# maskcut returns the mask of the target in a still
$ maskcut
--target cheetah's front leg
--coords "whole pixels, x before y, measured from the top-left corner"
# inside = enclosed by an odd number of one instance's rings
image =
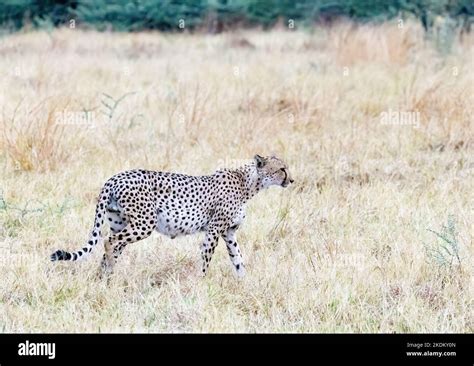
[[[218,243],[219,234],[220,234],[218,229],[214,227],[210,227],[207,231],[203,242],[201,247],[202,267],[202,276],[205,276],[211,260],[213,254]]]
[[[240,249],[236,239],[236,228],[229,228],[223,236],[224,240],[225,240],[230,259],[234,267],[236,274],[239,278],[243,278],[245,275],[245,268],[242,257]]]

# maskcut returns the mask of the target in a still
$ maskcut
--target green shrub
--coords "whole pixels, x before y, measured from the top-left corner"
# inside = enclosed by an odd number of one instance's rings
[[[146,29],[157,29],[167,31],[179,31],[179,21],[184,20],[185,29],[194,29],[212,22],[230,26],[236,25],[272,27],[280,19],[287,21],[291,19],[306,24],[337,17],[347,17],[360,21],[375,21],[384,20],[408,13],[414,14],[427,30],[432,26],[434,18],[438,15],[455,19],[458,25],[469,29],[474,19],[474,2],[470,0],[386,0],[382,1],[366,0],[65,0],[61,1],[43,0],[5,0],[0,3],[0,27],[18,29],[31,25],[35,27],[56,26],[67,23],[71,18],[80,24],[102,30],[109,28],[120,31],[136,31]]]

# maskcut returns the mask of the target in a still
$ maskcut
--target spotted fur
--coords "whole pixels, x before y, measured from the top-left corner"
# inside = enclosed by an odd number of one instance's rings
[[[94,224],[86,246],[72,253],[60,249],[51,255],[51,261],[67,260],[74,261],[87,257],[102,238],[102,229],[105,222],[109,224],[111,231],[109,236],[104,241],[105,252],[100,266],[107,273],[111,273],[119,256],[127,245],[144,239],[151,235],[154,230],[172,238],[183,235],[205,232],[205,237],[201,245],[202,273],[205,275],[218,242],[219,236],[223,238],[226,244],[229,256],[237,275],[241,278],[246,273],[240,249],[235,235],[245,217],[245,203],[262,189],[275,185],[286,187],[293,182],[286,164],[274,156],[266,158],[256,155],[253,162],[235,170],[224,169],[207,176],[192,176],[181,174],[143,170],[131,170],[120,173],[110,178],[102,188],[96,209]]]

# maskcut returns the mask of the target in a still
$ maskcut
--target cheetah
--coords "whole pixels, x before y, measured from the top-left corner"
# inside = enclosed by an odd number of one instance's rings
[[[274,185],[286,187],[293,182],[286,163],[274,156],[265,157],[256,154],[252,162],[237,169],[218,169],[214,174],[205,176],[192,176],[181,174],[138,169],[121,172],[108,179],[101,190],[96,208],[94,224],[86,246],[74,252],[58,250],[51,255],[51,261],[76,261],[87,257],[98,243],[103,241],[105,251],[101,263],[101,274],[111,274],[117,260],[127,245],[148,238],[154,230],[173,239],[177,236],[205,232],[205,237],[201,245],[202,275],[206,275],[211,259],[220,237],[225,241],[230,259],[237,276],[242,278],[245,274],[245,267],[236,237],[236,232],[244,220],[246,203],[261,190]],[[110,233],[106,239],[102,241],[102,230],[105,221],[110,225]]]

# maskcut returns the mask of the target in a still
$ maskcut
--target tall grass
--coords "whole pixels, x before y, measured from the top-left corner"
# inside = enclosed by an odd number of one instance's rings
[[[40,171],[55,169],[62,164],[66,162],[71,152],[68,148],[66,138],[64,134],[64,125],[58,124],[55,116],[60,107],[57,101],[52,102],[51,99],[46,99],[40,102],[35,101],[32,107],[27,103],[21,100],[8,116],[5,111],[0,121],[0,128],[2,133],[1,144],[2,149],[7,155],[9,164],[14,170],[29,171],[35,170]]]
[[[472,191],[473,173],[472,33],[454,38],[450,54],[443,55],[416,23],[406,22],[403,29],[395,22],[361,26],[343,23],[309,33],[279,29],[269,32],[247,31],[216,35],[143,33],[123,34],[65,29],[10,35],[0,45],[0,70],[8,70],[0,80],[2,118],[0,125],[0,277],[0,329],[7,331],[87,331],[324,332],[474,332]],[[107,177],[133,167],[207,175],[220,166],[244,163],[256,153],[280,155],[289,165],[296,184],[285,190],[275,188],[259,194],[248,205],[246,222],[238,234],[248,271],[245,281],[234,280],[225,248],[220,242],[206,279],[199,278],[199,235],[171,240],[157,234],[126,249],[109,284],[94,278],[103,248],[97,248],[87,262],[50,264],[47,256],[56,248],[74,249],[82,247],[92,224],[97,194]],[[428,228],[442,235],[447,213],[452,213],[462,270],[441,269],[425,249],[425,244],[440,251],[445,242]],[[71,123],[56,123],[57,111],[74,117]],[[61,210],[65,201],[75,203]],[[405,115],[417,120],[403,121]]]

